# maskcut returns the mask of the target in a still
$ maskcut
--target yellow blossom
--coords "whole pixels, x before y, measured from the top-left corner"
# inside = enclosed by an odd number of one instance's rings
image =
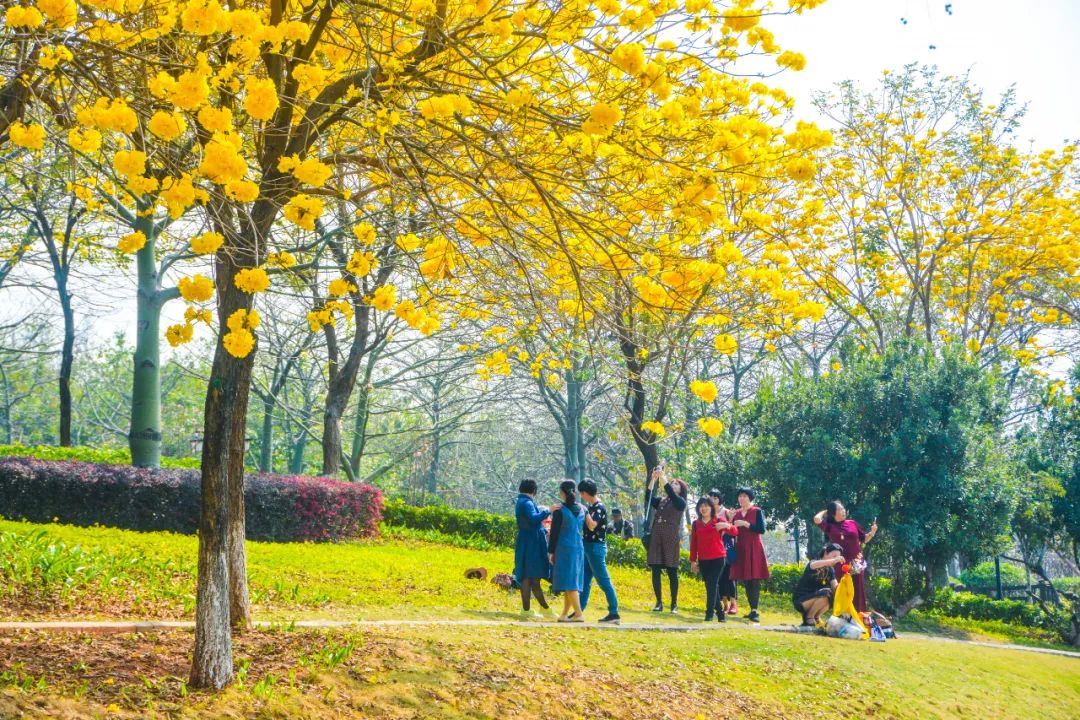
[[[181,278],[178,284],[178,289],[182,298],[190,303],[205,302],[209,300],[213,297],[214,289],[213,281],[209,278],[200,274],[197,274],[190,277]]]
[[[234,279],[235,286],[242,291],[250,294],[263,292],[269,288],[270,284],[269,278],[266,272],[261,268],[245,268],[238,271]]]
[[[135,231],[121,237],[117,245],[117,249],[121,252],[127,254],[131,254],[139,251],[146,245],[147,239],[144,233],[140,231]]]

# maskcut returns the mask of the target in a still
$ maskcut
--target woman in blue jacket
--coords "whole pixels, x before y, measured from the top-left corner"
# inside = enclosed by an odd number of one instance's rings
[[[523,612],[530,612],[530,597],[534,595],[543,610],[549,608],[542,591],[540,584],[541,579],[551,579],[551,570],[548,558],[548,544],[543,522],[552,513],[547,509],[540,509],[535,501],[537,490],[537,482],[532,479],[524,479],[519,485],[519,494],[516,504],[517,535],[515,546],[515,568],[514,575],[520,585]]]

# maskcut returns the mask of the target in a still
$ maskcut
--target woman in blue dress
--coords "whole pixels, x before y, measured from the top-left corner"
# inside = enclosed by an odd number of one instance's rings
[[[583,589],[584,567],[583,525],[586,513],[577,500],[576,483],[571,480],[565,480],[560,485],[561,506],[553,506],[553,516],[548,550],[553,566],[553,592],[563,592],[564,608],[558,622],[585,622],[580,605],[580,593]]]
[[[515,546],[515,579],[519,582],[523,612],[529,613],[531,596],[535,596],[541,607],[546,611],[549,607],[544,597],[540,583],[542,579],[550,579],[551,571],[549,563],[547,536],[542,523],[552,513],[547,509],[541,510],[536,503],[537,484],[535,480],[525,478],[519,485],[519,494],[516,504],[517,535]]]

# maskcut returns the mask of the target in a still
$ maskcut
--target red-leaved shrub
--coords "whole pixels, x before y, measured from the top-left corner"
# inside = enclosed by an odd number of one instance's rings
[[[87,526],[92,524],[146,531],[196,532],[200,500],[200,472],[193,470],[149,470],[126,466],[67,461],[46,461],[23,457],[0,457],[0,516],[37,522],[57,522]],[[335,541],[377,535],[382,513],[383,495],[375,486],[316,477],[257,474],[245,476],[245,515],[247,539],[269,541]]]

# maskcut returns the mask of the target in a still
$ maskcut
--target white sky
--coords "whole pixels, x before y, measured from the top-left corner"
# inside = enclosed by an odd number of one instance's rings
[[[814,111],[809,102],[812,93],[849,78],[864,86],[875,82],[884,69],[897,70],[908,63],[934,64],[948,74],[960,74],[970,69],[972,80],[987,91],[988,100],[1015,84],[1019,102],[1028,104],[1028,113],[1018,135],[1020,139],[1034,141],[1035,147],[1044,148],[1080,138],[1080,96],[1077,92],[1077,74],[1080,69],[1080,0],[904,0],[828,0],[822,6],[798,16],[772,18],[763,25],[774,32],[781,47],[803,53],[809,62],[800,73],[785,72],[771,81],[796,97],[796,116],[813,120]],[[782,0],[774,0],[778,7],[787,6]],[[946,13],[946,4],[951,5],[952,15]]]

